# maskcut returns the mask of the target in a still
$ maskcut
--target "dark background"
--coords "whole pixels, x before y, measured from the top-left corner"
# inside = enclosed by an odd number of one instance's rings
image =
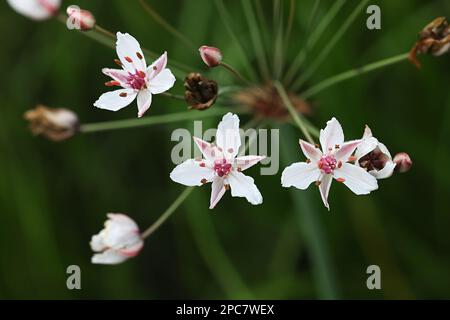
[[[280,176],[260,176],[257,168],[251,171],[264,197],[264,203],[254,208],[244,200],[226,195],[214,211],[208,211],[209,187],[195,190],[189,199],[160,230],[147,240],[143,251],[138,257],[118,266],[91,265],[90,237],[101,229],[107,212],[124,212],[134,218],[143,229],[157,218],[184,188],[169,180],[172,128],[190,127],[191,123],[123,130],[78,136],[62,143],[55,143],[30,135],[22,114],[37,103],[73,109],[85,123],[136,117],[135,104],[116,113],[95,109],[92,104],[105,89],[101,67],[111,66],[116,53],[55,21],[36,23],[17,14],[3,1],[0,5],[0,58],[2,71],[0,92],[0,298],[14,299],[33,298],[127,298],[266,298],[270,299],[297,298],[450,298],[450,210],[449,131],[450,111],[449,77],[450,57],[422,57],[423,69],[419,71],[406,62],[339,84],[313,98],[314,113],[310,119],[319,128],[334,115],[342,122],[347,137],[356,138],[362,134],[364,124],[369,124],[377,137],[389,147],[392,153],[407,151],[414,160],[413,171],[378,182],[381,189],[369,196],[357,197],[343,186],[334,184],[330,195],[331,213],[325,210],[315,187],[303,192],[292,192],[280,187]],[[311,80],[311,84],[345,70],[408,51],[422,28],[435,17],[449,15],[449,1],[397,1],[372,1],[382,8],[382,31],[369,31],[365,25],[366,16],[363,11]],[[76,3],[94,13],[100,25],[111,30],[131,33],[146,47],[156,52],[168,51],[171,57],[190,65],[193,70],[206,71],[199,58],[149,17],[136,1],[85,1]],[[151,5],[197,45],[211,44],[221,48],[228,62],[242,70],[242,63],[212,1],[152,1]],[[313,5],[313,0],[298,1],[286,65],[301,47],[306,35],[304,31]],[[240,1],[225,1],[233,19],[233,25],[246,49],[251,52],[248,29]],[[327,30],[310,58],[314,58],[340,26],[358,2],[348,2]],[[158,95],[146,116],[186,110],[185,104]],[[369,291],[366,287],[366,267],[372,264],[380,265],[382,273],[382,291]],[[80,265],[82,272],[82,291],[66,290],[66,267],[73,264]],[[294,162],[303,159],[295,142],[300,135],[296,128],[282,127],[281,140],[290,140]],[[208,73],[218,81],[230,82],[231,78],[221,69]],[[322,1],[318,17],[322,18],[332,1]],[[267,20],[271,18],[271,1],[264,1]],[[182,84],[179,80],[172,92],[182,93]],[[204,126],[215,127],[219,119],[205,122]],[[284,157],[280,168],[293,161]]]

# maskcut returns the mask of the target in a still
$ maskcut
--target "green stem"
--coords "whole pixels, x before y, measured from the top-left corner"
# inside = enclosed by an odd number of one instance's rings
[[[290,84],[294,77],[298,72],[306,59],[309,52],[316,44],[331,22],[345,3],[346,0],[337,0],[333,5],[328,11],[324,18],[320,20],[318,26],[311,31],[311,35],[306,42],[304,46],[299,52],[291,66],[286,74],[284,81],[285,84]]]
[[[190,39],[189,39],[185,36],[183,34],[170,24],[162,17],[158,14],[154,8],[145,1],[143,0],[139,0],[139,2],[146,12],[160,25],[169,32],[180,40],[188,47],[195,52],[196,52],[197,48]]]
[[[370,0],[362,0],[359,4],[353,11],[350,15],[334,35],[325,47],[311,64],[302,76],[297,79],[292,86],[292,90],[296,91],[308,81],[309,79],[317,70],[325,60],[333,49],[334,47],[344,35],[359,14],[367,4]]]
[[[251,87],[252,83],[246,79],[235,69],[230,65],[224,62],[221,62],[220,65],[232,74],[240,81],[246,85]]]
[[[273,71],[275,79],[279,79],[283,68],[283,53],[284,47],[283,40],[284,42],[283,31],[283,2],[280,0],[274,0],[274,18],[273,27],[275,35],[274,44],[275,45],[273,59]]]
[[[302,132],[305,137],[309,142],[314,144],[314,141],[309,132],[309,131],[300,114],[294,107],[291,102],[284,88],[279,81],[274,81],[274,85],[278,92],[284,104],[290,113],[293,119]]]
[[[215,0],[215,4],[219,13],[220,17],[226,28],[228,33],[231,38],[232,42],[236,47],[244,63],[243,64],[245,67],[248,74],[252,79],[256,79],[256,75],[254,71],[251,67],[250,61],[245,51],[237,37],[231,25],[231,24],[235,22],[231,19],[229,14],[222,0]]]
[[[302,93],[301,95],[303,99],[307,99],[332,86],[339,83],[378,69],[392,65],[407,60],[409,53],[404,53],[372,63],[366,65],[361,67],[352,69],[347,71],[331,77],[320,82]]]
[[[164,92],[160,94],[160,95],[168,97],[173,99],[185,101],[185,97],[182,95],[173,94],[168,92]]]
[[[132,128],[155,125],[166,124],[179,121],[190,120],[194,120],[207,117],[221,116],[229,111],[236,113],[246,113],[241,110],[230,110],[227,108],[216,107],[216,108],[203,111],[191,111],[167,114],[147,117],[139,119],[138,118],[105,122],[88,124],[81,125],[80,132],[84,133],[88,133],[112,130]]]
[[[194,189],[193,187],[187,187],[178,197],[166,210],[154,223],[143,232],[141,236],[144,239],[151,235],[173,214],[180,205],[184,202]]]

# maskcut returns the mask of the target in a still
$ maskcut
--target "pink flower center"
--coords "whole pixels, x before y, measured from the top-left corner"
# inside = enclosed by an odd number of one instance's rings
[[[232,165],[225,159],[217,160],[215,160],[214,165],[214,169],[218,176],[221,177],[228,175],[231,171],[232,169]]]
[[[318,166],[321,171],[326,174],[330,174],[336,169],[337,165],[337,161],[333,156],[329,155],[327,156],[323,156],[318,162]]]
[[[127,83],[131,88],[136,90],[140,90],[146,87],[146,76],[145,72],[141,71],[136,71],[135,75],[129,72],[129,76],[127,78]]]

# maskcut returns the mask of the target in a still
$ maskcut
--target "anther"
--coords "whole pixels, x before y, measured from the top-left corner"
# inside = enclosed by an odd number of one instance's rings
[[[133,61],[131,57],[127,56],[126,55],[125,59],[127,62],[132,63]]]
[[[320,186],[321,185],[321,181],[316,181],[315,184],[316,186]]]
[[[143,59],[143,56],[138,52],[136,52],[136,56],[141,60]]]
[[[127,97],[127,93],[123,92],[118,95],[121,97]]]
[[[338,168],[341,168],[342,166],[342,161],[339,161],[338,164]]]
[[[206,166],[204,162],[203,162],[198,165],[201,167],[205,167]]]
[[[118,66],[123,67],[123,66],[122,62],[118,59],[114,59],[114,61]]]
[[[337,178],[336,181],[342,183],[346,181],[344,178]]]
[[[202,184],[206,184],[207,182],[207,181],[204,177],[201,181]]]
[[[108,81],[110,82],[106,82],[105,85],[105,86],[109,87],[116,86],[120,86],[120,82],[116,81]]]
[[[349,162],[353,162],[357,160],[357,157],[355,156],[350,156],[348,159]]]
[[[310,159],[306,159],[305,162],[309,164],[310,162],[311,164],[311,160]]]

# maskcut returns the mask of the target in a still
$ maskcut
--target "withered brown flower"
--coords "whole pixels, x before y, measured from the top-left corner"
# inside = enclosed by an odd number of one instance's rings
[[[256,115],[262,118],[273,118],[282,121],[289,119],[289,113],[284,105],[284,104],[275,87],[269,84],[264,86],[245,89],[237,93],[234,97],[235,101],[248,107]],[[292,93],[289,93],[289,98],[296,110],[304,114],[311,114],[311,109],[309,104],[298,96]]]
[[[442,55],[446,53],[450,50],[450,27],[448,22],[445,17],[439,17],[434,20],[425,27],[419,34],[419,39],[411,50],[409,54],[409,60],[419,68],[421,67],[421,65],[417,58],[417,54],[430,54],[434,56],[438,56]]]
[[[203,76],[199,73],[189,73],[185,79],[185,101],[189,104],[190,108],[198,110],[205,110],[212,106],[215,102],[217,98],[218,94],[218,85],[216,81],[210,80]]]
[[[36,108],[28,111],[24,115],[25,119],[30,122],[30,130],[35,135],[42,135],[54,141],[61,141],[72,137],[79,129],[79,123],[77,115],[73,112],[67,109],[60,108],[56,109],[47,107],[39,104]]]

